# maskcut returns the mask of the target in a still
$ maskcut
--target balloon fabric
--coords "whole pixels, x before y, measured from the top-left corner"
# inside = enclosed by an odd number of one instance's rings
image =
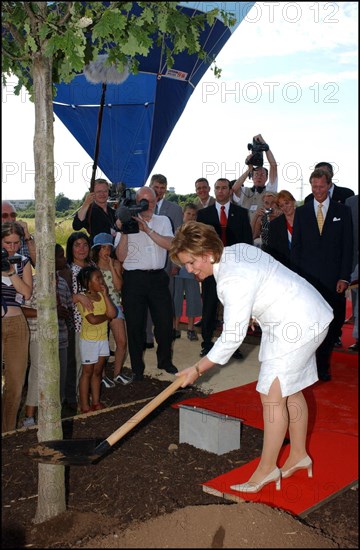
[[[103,86],[101,82],[97,84],[90,82],[83,73],[79,74],[68,84],[63,83],[56,85],[57,92],[53,104],[55,113],[92,159],[94,158],[95,142],[98,138],[98,151],[96,151],[96,164],[112,184],[121,182],[128,188],[136,188],[144,185],[171,134],[195,88],[209,67],[209,62],[199,59],[197,55],[184,52],[174,56],[174,65],[170,70],[161,56],[161,48],[154,45],[147,57],[139,56],[139,72],[135,75],[131,74],[120,84],[106,84],[105,100],[101,112],[101,128],[99,128],[99,112]],[[200,35],[200,41],[211,59],[215,58],[244,18],[255,2],[221,2],[221,7],[234,14],[238,22],[231,28],[217,18],[212,26],[207,25]],[[178,8],[191,16],[201,12],[196,6],[212,8],[213,3],[185,2],[179,4]]]

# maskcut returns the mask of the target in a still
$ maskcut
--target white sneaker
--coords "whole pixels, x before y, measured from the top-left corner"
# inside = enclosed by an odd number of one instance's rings
[[[25,417],[23,420],[23,427],[28,428],[35,425],[36,424],[35,421],[34,417]]]
[[[132,377],[128,377],[124,375],[119,374],[114,378],[114,382],[118,384],[120,383],[124,385],[130,384],[132,381]]]
[[[111,379],[106,376],[104,378],[103,376],[101,383],[107,388],[115,387],[115,382],[111,380]]]

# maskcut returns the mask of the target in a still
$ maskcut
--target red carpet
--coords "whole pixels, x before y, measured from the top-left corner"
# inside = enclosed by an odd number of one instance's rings
[[[332,358],[332,364],[331,368],[332,382],[318,382],[314,385],[304,390],[309,409],[309,433],[316,431],[333,431],[358,436],[358,381],[357,354],[334,352]],[[175,408],[181,404],[200,408],[221,414],[242,419],[244,423],[256,428],[263,429],[262,411],[259,394],[255,390],[257,382],[253,382],[248,384],[213,394],[204,398],[196,398],[188,399],[174,405]]]
[[[290,478],[282,480],[282,491],[276,491],[274,482],[263,488],[260,492],[253,494],[235,492],[230,489],[231,485],[247,481],[257,465],[259,458],[243,466],[202,484],[205,491],[232,500],[248,500],[263,503],[286,510],[297,515],[304,515],[335,494],[353,484],[358,478],[358,354],[347,352],[347,347],[354,342],[352,335],[353,325],[344,325],[342,339],[343,347],[332,353],[331,364],[332,381],[327,383],[319,382],[304,391],[309,407],[308,451],[314,463],[313,478],[308,479],[306,470],[298,471]],[[263,430],[262,411],[259,394],[255,391],[256,381],[249,384],[213,394],[205,398],[188,399],[173,406],[182,404],[196,407],[242,419],[243,423]],[[279,459],[279,467],[285,462],[289,448],[287,444],[282,450]]]
[[[236,501],[247,501],[258,502],[282,509],[299,516],[304,515],[340,491],[352,485],[358,478],[358,438],[353,436],[328,433],[316,433],[310,440],[308,447],[309,455],[314,459],[313,478],[307,478],[307,470],[300,470],[289,478],[282,480],[280,491],[276,491],[274,483],[269,484],[257,493],[252,494],[235,492],[230,489],[231,485],[247,481],[255,469],[259,458],[243,466],[202,484],[204,491],[217,496]],[[288,445],[282,449],[279,461],[280,466],[284,463],[289,449]]]

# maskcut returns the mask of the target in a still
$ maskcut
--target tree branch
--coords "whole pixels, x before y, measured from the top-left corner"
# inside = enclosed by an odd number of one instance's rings
[[[17,61],[22,61],[31,62],[31,57],[29,56],[16,56],[7,51],[5,47],[3,45],[2,47],[2,52],[4,53],[2,54],[7,56],[14,61],[19,62]]]
[[[7,21],[2,21],[2,26],[10,33],[13,38],[18,44],[21,49],[23,49],[25,44],[25,41],[23,37],[18,31],[17,29],[11,22]]]
[[[23,2],[24,9],[26,13],[30,19],[33,26],[36,26],[38,21],[38,18],[33,11],[31,5],[33,3],[29,2]]]
[[[70,17],[71,15],[71,11],[73,4],[73,2],[68,2],[68,5],[67,10],[62,19],[59,20],[58,25],[59,25],[63,26]]]

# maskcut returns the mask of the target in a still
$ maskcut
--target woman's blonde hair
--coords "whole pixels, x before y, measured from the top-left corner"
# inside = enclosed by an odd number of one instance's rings
[[[169,253],[170,259],[176,264],[181,265],[178,255],[179,253],[186,252],[194,256],[201,256],[205,253],[210,253],[213,257],[215,263],[219,263],[224,247],[221,240],[213,227],[209,225],[194,221],[190,221],[179,226],[175,233]]]
[[[281,190],[277,195],[276,203],[279,207],[279,202],[280,200],[293,201],[295,204],[296,200],[291,193],[287,190]]]

